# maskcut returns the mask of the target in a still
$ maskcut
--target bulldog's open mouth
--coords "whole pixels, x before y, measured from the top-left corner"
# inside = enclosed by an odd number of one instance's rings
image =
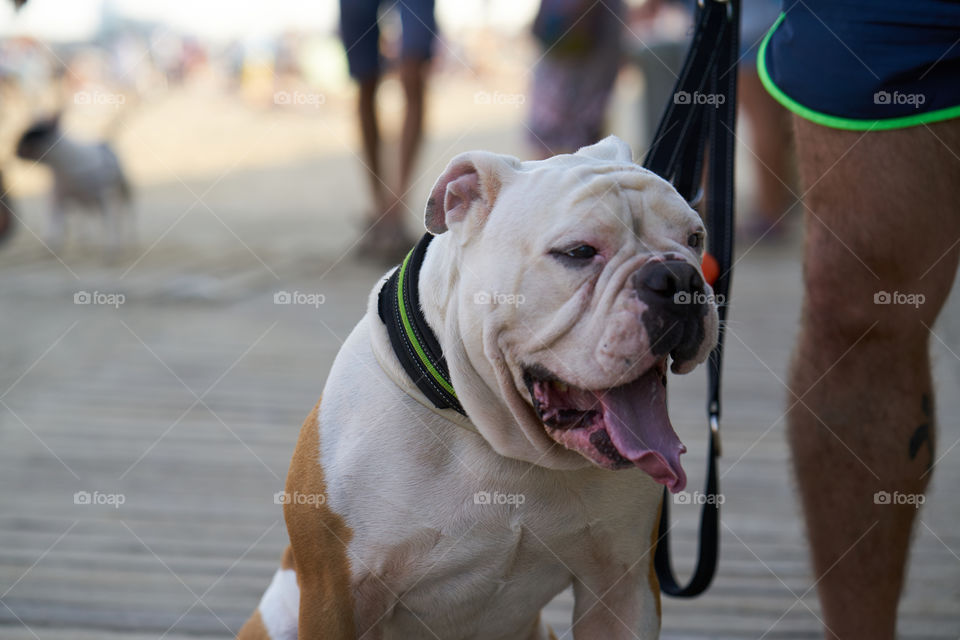
[[[611,389],[587,390],[564,383],[544,368],[535,366],[525,370],[524,379],[533,402],[534,409],[551,438],[569,449],[575,450],[602,467],[615,470],[635,465],[674,493],[683,490],[687,480],[679,459],[686,450],[673,429],[667,414],[666,397],[666,357],[650,369],[629,383]]]

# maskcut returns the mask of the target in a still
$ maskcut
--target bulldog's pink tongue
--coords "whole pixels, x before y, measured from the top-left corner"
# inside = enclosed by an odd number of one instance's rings
[[[661,380],[661,373],[656,367],[632,383],[598,394],[604,409],[604,422],[612,442],[620,454],[674,493],[683,490],[686,484],[686,477],[680,462],[680,455],[687,451],[673,429],[667,413],[666,390]]]

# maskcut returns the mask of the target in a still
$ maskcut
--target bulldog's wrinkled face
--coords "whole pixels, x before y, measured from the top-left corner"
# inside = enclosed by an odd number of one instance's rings
[[[668,365],[674,373],[686,373],[705,360],[716,341],[718,320],[712,292],[700,269],[705,240],[704,224],[669,183],[632,163],[628,146],[612,137],[579,153],[525,164],[498,156],[467,154],[465,162],[451,164],[448,181],[433,195],[434,216],[442,196],[444,219],[433,218],[434,231],[457,227],[461,269],[458,291],[463,336],[482,335],[482,343],[463,342],[472,364],[484,358],[501,381],[501,393],[530,440],[544,436],[600,467],[615,469],[637,466],[675,492],[684,488],[686,479],[679,458],[685,450],[667,416],[665,387]]]

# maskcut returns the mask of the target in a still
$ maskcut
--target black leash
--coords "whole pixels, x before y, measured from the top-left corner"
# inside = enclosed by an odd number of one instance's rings
[[[709,147],[710,160],[707,178],[708,251],[717,261],[719,275],[712,286],[717,300],[720,323],[718,343],[709,356],[707,409],[709,429],[705,499],[701,513],[698,561],[692,578],[685,587],[678,583],[671,565],[669,529],[670,494],[665,490],[659,524],[659,538],[654,561],[662,592],[675,597],[694,597],[706,590],[716,573],[719,542],[719,488],[716,459],[720,454],[719,426],[721,401],[720,392],[724,332],[733,256],[734,161],[736,116],[736,90],[739,30],[740,0],[699,0],[693,41],[674,89],[674,96],[660,122],[652,145],[644,162],[645,167],[671,181],[683,197],[694,206],[700,201],[704,152]]]

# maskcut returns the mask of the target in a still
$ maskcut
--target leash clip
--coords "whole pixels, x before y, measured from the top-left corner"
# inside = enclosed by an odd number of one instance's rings
[[[722,456],[722,451],[720,433],[720,424],[719,417],[720,409],[718,400],[713,400],[709,403],[708,414],[708,419],[709,427],[717,458]]]
[[[722,452],[720,436],[719,416],[712,413],[709,417],[709,426],[714,443],[717,458],[722,456]]]

